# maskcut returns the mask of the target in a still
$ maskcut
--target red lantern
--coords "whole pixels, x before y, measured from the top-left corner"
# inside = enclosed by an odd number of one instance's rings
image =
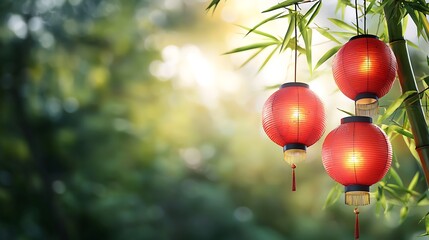
[[[305,159],[306,148],[312,145],[320,139],[324,132],[326,123],[325,113],[323,105],[317,95],[310,90],[308,85],[304,83],[294,82],[283,84],[279,89],[268,98],[264,105],[262,115],[262,122],[264,130],[271,140],[282,147],[284,152],[284,159],[294,168],[296,162]],[[292,190],[295,191],[294,180]]]
[[[333,62],[333,73],[336,83],[343,94],[356,102],[356,115],[372,116],[376,113],[378,106],[378,99],[388,93],[395,79],[397,69],[397,65],[395,57],[391,49],[383,42],[373,35],[360,35],[352,38],[338,52]]]
[[[392,150],[391,145],[386,135],[380,128],[373,124],[371,117],[357,116],[342,118],[341,125],[329,133],[323,144],[322,151],[322,159],[324,167],[328,174],[336,181],[345,186],[345,204],[352,205],[358,206],[370,204],[369,187],[382,179],[385,175],[390,167],[392,158]]]

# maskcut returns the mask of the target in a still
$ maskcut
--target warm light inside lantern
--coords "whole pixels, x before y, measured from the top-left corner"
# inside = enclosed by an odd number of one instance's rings
[[[347,168],[353,169],[354,168],[360,165],[361,159],[361,154],[357,152],[351,152],[350,154],[349,152],[346,162],[345,160]]]
[[[299,120],[300,118],[300,114],[301,116],[299,109],[295,109],[292,111],[292,115],[291,115],[293,120]]]
[[[365,56],[362,60],[360,64],[359,71],[362,74],[370,74],[371,69],[372,67],[372,63],[369,56]]]

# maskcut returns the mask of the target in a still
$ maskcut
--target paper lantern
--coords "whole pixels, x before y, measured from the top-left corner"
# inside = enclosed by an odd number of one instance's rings
[[[323,165],[326,171],[331,178],[345,186],[345,203],[348,205],[360,206],[370,204],[369,187],[383,178],[391,166],[392,154],[392,150],[391,145],[386,135],[380,128],[373,124],[371,117],[357,116],[342,118],[341,125],[328,134],[322,146],[322,157]]]
[[[326,123],[325,111],[322,102],[315,93],[310,90],[307,84],[298,82],[284,83],[280,88],[268,98],[263,107],[262,118],[263,129],[271,140],[283,148],[285,161],[291,164],[293,170],[297,166],[294,164],[306,158],[306,148],[312,145],[320,139],[324,132]],[[294,177],[292,190],[295,190]]]
[[[383,42],[379,40],[377,36],[371,35],[360,35],[352,38],[341,48],[334,59],[332,68],[335,81],[341,92],[349,98],[355,101],[356,107],[356,115],[372,116],[377,112],[378,106],[378,99],[384,96],[390,90],[395,79],[397,69],[397,65],[395,57],[391,49]]]

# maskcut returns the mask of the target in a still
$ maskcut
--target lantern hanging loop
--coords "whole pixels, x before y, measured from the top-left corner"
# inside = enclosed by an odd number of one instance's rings
[[[298,16],[297,9],[298,4],[296,2],[294,5],[295,16],[294,21],[294,28],[295,40],[294,63],[294,82],[298,81],[297,80],[297,66],[298,50],[297,52],[298,45],[298,41],[297,24],[297,20]]]
[[[367,34],[368,34],[367,23],[367,11],[366,4],[366,0],[364,0],[364,33]]]
[[[357,34],[355,35],[359,35],[359,29],[358,14],[358,2],[359,1],[355,0],[355,12],[356,24],[356,28]]]
[[[363,3],[363,15],[364,19],[363,24],[364,24],[363,29],[363,34],[368,34],[367,23],[367,7],[366,0],[364,0]],[[358,5],[358,0],[355,0],[355,10],[356,26],[356,30],[357,34],[355,35],[360,35],[359,26],[359,22]]]

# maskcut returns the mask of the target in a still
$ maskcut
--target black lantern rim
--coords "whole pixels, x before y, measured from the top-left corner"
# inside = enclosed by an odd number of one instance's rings
[[[370,186],[364,185],[347,185],[349,186],[345,186],[345,190],[346,194],[348,192],[360,191],[369,192],[370,188]]]
[[[379,37],[378,36],[370,34],[361,34],[363,35],[358,35],[351,38],[350,39],[349,41],[356,40],[354,39],[366,38],[370,38],[377,39],[378,41]]]
[[[306,147],[307,148],[305,144],[297,143],[289,143],[291,144],[286,144],[283,148],[283,150],[284,152],[288,150],[295,149],[303,150],[306,151]]]
[[[355,101],[357,101],[361,99],[368,98],[375,99],[377,102],[379,98],[378,97],[375,93],[366,92],[364,93],[360,93],[355,97]]]
[[[292,86],[300,87],[309,88],[309,85],[305,83],[299,82],[287,82],[289,83],[285,83],[280,86],[280,89],[288,87],[294,87]]]
[[[348,116],[350,117],[345,117],[341,119],[341,124],[349,123],[354,122],[355,122],[372,123],[372,119],[371,117],[363,116]]]

